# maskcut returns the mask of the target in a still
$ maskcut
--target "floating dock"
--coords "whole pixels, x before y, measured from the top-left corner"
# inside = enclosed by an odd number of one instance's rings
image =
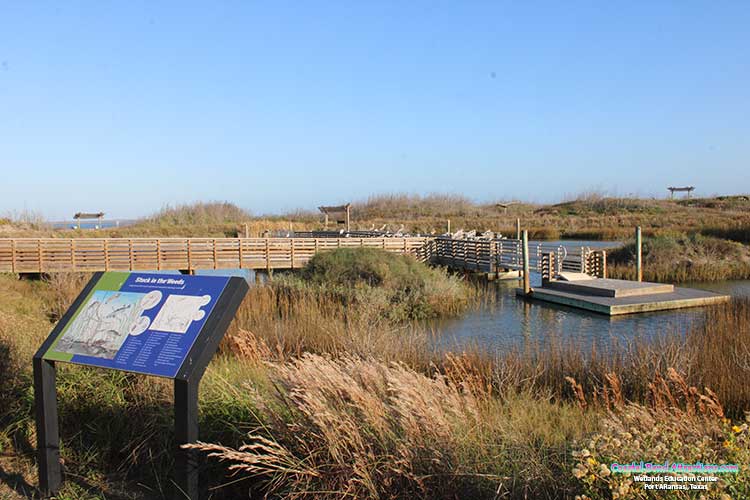
[[[667,284],[575,276],[573,280],[550,280],[545,282],[541,288],[533,288],[530,294],[525,296],[522,289],[517,289],[517,294],[528,298],[582,309],[611,316],[710,305],[729,301],[729,296],[696,289],[680,288]]]

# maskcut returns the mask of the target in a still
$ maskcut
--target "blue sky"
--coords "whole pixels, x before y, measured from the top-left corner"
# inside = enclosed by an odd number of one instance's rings
[[[114,218],[145,215],[165,205],[202,200],[227,200],[261,214],[359,199],[381,192],[460,193],[481,201],[512,198],[546,202],[593,190],[622,195],[665,196],[667,185],[696,185],[698,194],[750,192],[750,2],[405,2],[401,1],[341,2],[0,2],[0,213],[32,209],[52,219],[68,218],[77,210],[103,210]]]

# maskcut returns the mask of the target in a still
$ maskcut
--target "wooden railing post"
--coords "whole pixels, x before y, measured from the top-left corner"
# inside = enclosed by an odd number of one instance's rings
[[[213,268],[217,270],[218,265],[217,258],[217,243],[216,239],[213,239]]]
[[[266,269],[270,276],[270,270],[271,266],[270,261],[270,248],[269,239],[270,238],[266,237],[265,242],[266,265]]]
[[[11,239],[11,267],[12,273],[16,273],[16,242],[14,238],[12,241]]]
[[[42,248],[41,239],[38,239],[37,242],[38,262],[39,273],[43,272]]]
[[[636,281],[641,282],[642,280],[642,236],[641,227],[637,226],[635,230],[636,248]]]
[[[530,282],[530,272],[529,259],[528,236],[528,230],[523,230],[522,235],[522,247],[523,269],[523,291],[525,295],[529,295],[531,291]]]
[[[243,265],[243,240],[242,238],[238,238],[238,244],[239,246],[238,250],[239,264],[239,268],[242,269]]]
[[[554,278],[555,272],[555,252],[549,252],[542,255],[542,267],[541,271],[542,279],[542,284],[543,286],[548,283]]]
[[[186,238],[187,246],[187,255],[188,273],[192,275],[192,265],[191,244],[191,240],[189,237],[187,240]]]

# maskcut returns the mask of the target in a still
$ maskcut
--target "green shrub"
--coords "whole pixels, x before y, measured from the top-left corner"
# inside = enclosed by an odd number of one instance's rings
[[[299,277],[287,276],[277,282],[277,288],[323,295],[347,306],[375,308],[382,315],[394,321],[417,320],[456,314],[463,311],[468,305],[471,290],[460,278],[449,274],[443,269],[431,267],[410,256],[391,253],[379,249],[365,248],[346,248],[316,254],[308,263]]]

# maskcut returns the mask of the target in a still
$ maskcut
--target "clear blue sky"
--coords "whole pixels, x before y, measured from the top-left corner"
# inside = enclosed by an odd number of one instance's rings
[[[35,210],[52,219],[68,218],[77,210],[103,210],[113,217],[141,216],[166,205],[201,200],[229,200],[258,214],[358,199],[381,192],[453,192],[481,200],[516,198],[550,202],[591,188],[619,195],[665,195],[665,186],[694,184],[699,194],[749,192],[750,183],[750,1],[601,2],[418,2],[414,1],[270,2],[29,2],[0,0],[0,212]]]

